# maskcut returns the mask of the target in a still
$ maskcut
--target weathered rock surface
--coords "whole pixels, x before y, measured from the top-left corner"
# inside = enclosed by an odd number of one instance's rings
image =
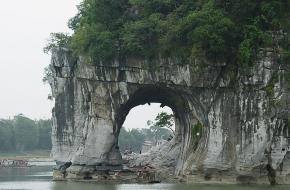
[[[234,73],[224,65],[209,66],[198,68],[193,65],[181,65],[172,60],[161,60],[152,68],[149,63],[133,60],[122,63],[116,61],[112,64],[92,66],[80,58],[74,58],[69,51],[62,49],[55,49],[52,53],[52,63],[55,75],[50,81],[55,104],[53,111],[53,131],[52,135],[53,145],[52,153],[56,161],[63,163],[73,162],[71,167],[82,167],[103,165],[116,166],[123,164],[118,147],[118,137],[120,129],[130,109],[139,105],[152,102],[157,102],[171,107],[175,114],[176,120],[176,137],[158,154],[143,157],[156,167],[170,163],[176,176],[186,176],[189,181],[197,178],[207,180],[217,180],[230,178],[233,183],[269,183],[273,178],[276,183],[290,183],[289,116],[290,94],[288,85],[285,80],[286,70],[271,58],[271,53],[264,55],[246,75],[239,73]],[[197,143],[191,130],[199,121],[203,126],[201,139]]]

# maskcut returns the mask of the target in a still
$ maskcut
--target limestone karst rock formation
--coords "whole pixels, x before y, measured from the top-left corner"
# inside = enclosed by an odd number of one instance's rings
[[[52,65],[54,69],[54,76],[49,80],[55,102],[55,106],[53,110],[53,129],[52,136],[53,144],[52,155],[59,165],[59,170],[67,172],[62,179],[82,177],[81,173],[85,171],[86,175],[93,175],[97,170],[95,166],[118,166],[122,164],[122,160],[118,147],[118,135],[124,121],[130,109],[136,106],[152,102],[157,102],[169,106],[174,111],[176,123],[176,137],[160,151],[155,164],[154,159],[150,158],[153,165],[163,167],[167,163],[171,165],[175,176],[185,176],[189,182],[196,180],[218,180],[236,183],[275,183],[284,184],[290,182],[289,117],[290,93],[285,79],[287,68],[272,61],[271,53],[264,54],[253,68],[246,74],[237,73],[234,77],[232,71],[223,64],[198,68],[192,64],[178,64],[176,60],[158,60],[153,66],[145,61],[129,60],[124,63],[101,64],[93,65],[87,64],[83,58],[75,58],[67,49],[53,49],[52,54]],[[202,125],[202,135],[198,141],[192,132],[194,127],[199,121]]]

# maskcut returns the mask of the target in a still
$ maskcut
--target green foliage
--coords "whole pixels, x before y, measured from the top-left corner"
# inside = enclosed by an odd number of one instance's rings
[[[256,26],[254,25],[248,25],[244,27],[243,33],[244,37],[243,41],[241,41],[238,51],[238,60],[242,65],[245,70],[251,66],[252,66],[257,57],[259,50],[259,48],[263,46],[263,44],[270,43],[267,41],[271,39],[271,38],[268,34],[264,32]]]
[[[234,29],[234,24],[229,18],[225,17],[221,9],[216,9],[214,5],[213,1],[210,1],[204,5],[201,10],[196,10],[189,13],[184,19],[181,29],[185,31],[184,36],[187,36],[187,42],[192,50],[191,53],[193,57],[206,58],[211,60],[215,62],[226,62],[230,52],[228,47],[230,47],[232,42],[233,36],[232,32]]]
[[[40,149],[51,149],[52,145],[51,137],[51,133],[52,121],[50,120],[40,120],[36,122],[38,130],[38,141],[37,148]]]
[[[159,130],[159,128],[166,128],[170,130],[171,130],[172,133],[174,133],[174,128],[173,130],[174,124],[174,116],[173,114],[169,114],[165,112],[162,112],[158,114],[155,119],[153,123],[152,121],[151,124],[150,128],[153,130]]]
[[[14,122],[15,139],[16,149],[17,149],[21,151],[26,150],[30,150],[35,148],[38,142],[38,139],[36,138],[30,138],[33,137],[37,137],[38,135],[38,133],[35,122],[32,120],[22,115],[17,115],[16,117],[15,115]]]
[[[69,21],[69,25],[74,31],[71,42],[71,47],[74,51],[76,53],[80,55],[88,56],[95,61],[105,61],[107,62],[119,56],[121,50],[120,39],[121,27],[122,29],[125,19],[127,21],[125,12],[127,11],[128,7],[128,0],[83,0],[79,7],[78,6],[79,11],[77,15]]]
[[[45,83],[49,81],[49,79],[53,77],[54,75],[54,71],[55,73],[53,66],[50,64],[49,66],[45,67],[44,71],[44,75],[42,81]]]
[[[143,143],[144,143],[145,139],[146,138],[145,133],[142,132],[142,130],[135,129],[129,130],[128,131],[124,128],[122,128],[119,135],[119,146],[122,152],[123,152],[126,150],[130,150],[134,152],[138,153],[141,151]]]
[[[74,32],[71,37],[59,34],[52,36],[52,42],[45,49],[49,50],[53,47],[58,46],[64,46],[68,45],[76,54],[88,57],[96,63],[101,62],[108,63],[115,59],[125,59],[128,57],[134,57],[146,59],[153,59],[163,57],[171,57],[178,58],[184,62],[197,58],[214,63],[224,63],[247,68],[251,66],[255,61],[260,48],[269,47],[278,49],[282,52],[289,52],[289,34],[290,22],[289,24],[290,5],[289,0],[262,0],[258,1],[246,0],[236,0],[232,1],[226,0],[146,0],[83,0],[78,7],[78,14],[69,21],[69,26]],[[280,40],[279,35],[282,35],[284,40]]]
[[[290,5],[288,0],[273,0],[251,1],[250,0],[238,1],[218,0],[217,2],[218,6],[225,10],[225,14],[238,25],[235,26],[236,30],[237,37],[234,42],[238,42],[237,44],[237,60],[245,71],[247,68],[251,67],[257,58],[260,48],[266,47],[275,48],[283,43],[276,41],[279,32],[283,31],[285,35],[289,30],[289,22],[286,21],[289,19],[289,5]]]
[[[266,93],[268,97],[273,97],[274,95],[274,83],[269,83],[271,84],[268,84],[265,88]]]
[[[153,144],[162,139],[166,140],[172,133],[167,129],[163,128],[154,129],[150,127],[150,129],[138,129],[126,130],[125,128],[121,128],[121,129],[118,142],[121,152],[123,152],[126,150],[130,150],[136,153],[139,153],[145,140],[147,141],[151,141]]]
[[[195,124],[192,129],[192,136],[194,139],[198,138],[202,135],[202,131],[203,125],[199,122]]]
[[[122,32],[122,40],[124,48],[125,51],[127,56],[141,57],[146,58],[153,58],[156,52],[158,37],[158,28],[160,16],[160,15],[155,14],[157,15],[151,15],[148,19],[144,19],[130,22],[125,24],[123,29]]]
[[[288,63],[286,64],[290,65],[290,50],[288,51],[287,52],[286,50],[282,52],[281,57],[282,60],[280,60],[284,63]]]
[[[192,128],[191,132],[193,141],[193,149],[196,149],[199,141],[202,135],[202,131],[203,125],[198,121]]]
[[[13,139],[14,137],[13,130],[13,126],[11,122],[12,121],[6,120],[0,120],[0,151],[5,152],[12,150],[14,150],[14,143]]]
[[[92,25],[86,25],[76,30],[71,42],[71,47],[74,51],[77,54],[81,55],[88,56],[97,61],[108,61],[113,57],[116,52],[115,51],[115,42],[113,38],[114,34],[108,30],[106,30],[104,26],[100,25],[90,24]]]
[[[51,120],[43,120],[35,121],[28,118],[21,114],[16,116],[12,119],[6,120],[0,120],[0,151],[5,152],[21,152],[23,151],[40,149],[45,150],[51,150],[51,127],[52,125]]]
[[[153,137],[152,141],[156,143],[158,140],[163,139],[165,140],[174,135],[175,131],[174,130],[174,115],[170,114],[167,114],[166,112],[162,112],[158,114],[154,120],[155,121],[147,121],[147,125],[148,125],[153,135]]]
[[[50,38],[48,42],[44,48],[43,49],[44,53],[48,53],[54,48],[69,48],[70,46],[70,41],[71,37],[67,34],[63,33],[51,33],[50,36]]]
[[[269,81],[267,85],[264,89],[265,90],[268,97],[273,98],[274,96],[274,91],[275,83],[277,83],[279,79],[278,78],[278,74],[276,73],[275,72],[272,76],[272,77]]]

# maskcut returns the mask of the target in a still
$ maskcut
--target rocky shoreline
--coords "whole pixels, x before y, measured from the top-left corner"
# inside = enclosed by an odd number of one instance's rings
[[[277,175],[275,178],[275,184],[271,184],[269,180],[269,176],[267,175],[256,176],[252,175],[216,175],[206,176],[198,174],[194,175],[174,176],[176,175],[165,173],[164,171],[154,170],[146,170],[134,168],[126,169],[117,169],[99,170],[94,167],[73,166],[69,171],[63,172],[57,169],[53,171],[53,177],[54,181],[66,181],[89,182],[93,183],[116,184],[132,184],[139,183],[137,184],[164,183],[176,183],[199,184],[250,184],[283,185],[290,184],[290,175]]]

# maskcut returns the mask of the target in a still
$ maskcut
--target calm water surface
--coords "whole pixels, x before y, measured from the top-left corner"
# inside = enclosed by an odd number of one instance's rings
[[[187,185],[181,184],[177,185],[169,184],[139,185],[102,185],[81,183],[65,182],[52,182],[52,166],[41,166],[41,164],[37,164],[39,165],[29,168],[0,168],[0,189],[13,190],[290,190],[290,186],[278,186],[274,187],[266,186],[252,186],[216,185]]]

